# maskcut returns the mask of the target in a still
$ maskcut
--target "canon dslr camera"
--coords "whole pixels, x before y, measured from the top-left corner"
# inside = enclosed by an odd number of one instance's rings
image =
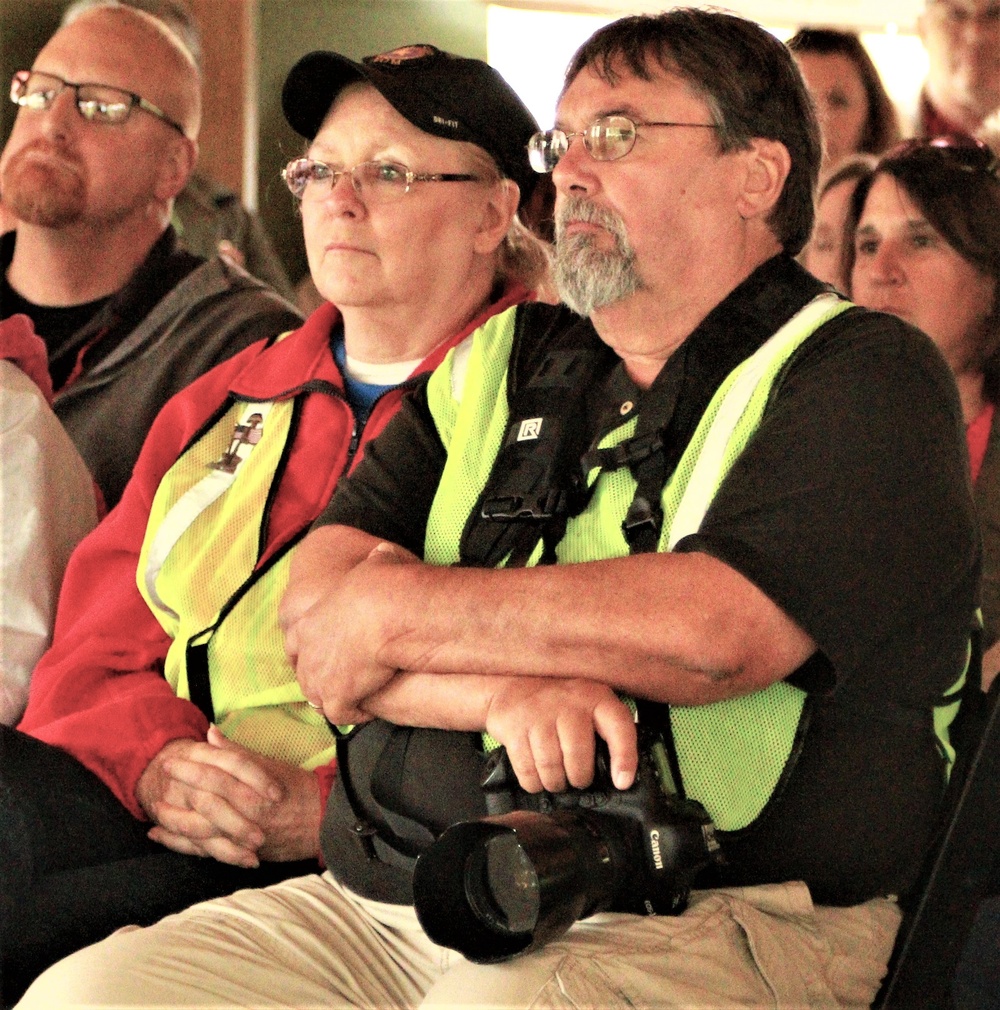
[[[475,963],[495,963],[529,951],[560,935],[576,921],[604,910],[648,915],[682,913],[696,874],[721,857],[712,821],[701,804],[666,792],[657,769],[667,765],[660,737],[650,738],[639,725],[640,764],[634,785],[624,792],[611,785],[607,748],[600,740],[593,785],[585,790],[530,794],[520,788],[503,747],[490,754],[483,782],[490,817],[451,826],[417,859],[413,880],[415,911],[428,938],[458,951]]]

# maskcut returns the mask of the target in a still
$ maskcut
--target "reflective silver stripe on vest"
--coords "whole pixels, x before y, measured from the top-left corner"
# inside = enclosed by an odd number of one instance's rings
[[[716,493],[727,447],[738,423],[761,379],[778,359],[785,354],[788,341],[799,339],[804,332],[811,333],[829,318],[849,308],[850,304],[831,292],[817,296],[792,317],[740,366],[740,372],[725,396],[714,419],[671,524],[666,548],[671,551],[682,538],[697,532]]]
[[[471,334],[454,348],[451,372],[451,385],[452,395],[457,405],[461,403],[464,390],[465,381],[473,346],[473,334]]]
[[[150,546],[144,575],[147,592],[156,605],[176,619],[180,616],[161,600],[156,590],[156,581],[166,559],[180,538],[201,514],[232,486],[243,464],[249,456],[257,442],[242,442],[233,450],[238,461],[232,472],[211,468],[208,474],[181,496],[165,515]],[[253,413],[260,416],[259,429],[263,430],[264,422],[273,404],[269,402],[247,404],[238,425],[247,426]]]

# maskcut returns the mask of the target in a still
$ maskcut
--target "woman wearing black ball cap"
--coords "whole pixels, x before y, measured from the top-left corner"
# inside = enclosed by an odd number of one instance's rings
[[[399,407],[403,390],[411,388],[471,331],[491,316],[528,298],[545,265],[544,254],[515,220],[538,179],[527,163],[526,144],[538,125],[500,76],[484,63],[418,44],[355,62],[332,52],[311,52],[291,70],[282,94],[285,116],[309,143],[304,156],[291,161],[282,174],[300,205],[312,278],[326,302],[296,331],[246,349],[180,394],[162,412],[148,437],[131,483],[113,517],[81,545],[66,576],[54,643],[35,671],[31,702],[19,731],[6,731],[0,789],[16,807],[0,825],[0,883],[6,915],[5,965],[19,965],[19,979],[6,972],[7,999],[50,962],[130,921],[148,923],[201,899],[319,869],[319,823],[335,772],[332,730],[301,694],[283,647],[277,612],[293,549],[328,501],[337,482]],[[8,823],[32,828],[4,839]],[[43,939],[21,950],[20,936]],[[57,851],[53,862],[35,856]]]

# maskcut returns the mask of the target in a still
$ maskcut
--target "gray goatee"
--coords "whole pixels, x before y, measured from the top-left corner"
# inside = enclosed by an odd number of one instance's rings
[[[644,285],[636,267],[636,255],[630,244],[621,218],[612,211],[595,205],[584,199],[569,197],[561,206],[556,218],[556,241],[553,268],[554,278],[560,297],[573,311],[586,316],[595,310],[623,299],[642,289]],[[565,235],[566,225],[575,222],[595,223],[614,237],[614,245],[610,250],[598,247],[593,236],[588,234]]]

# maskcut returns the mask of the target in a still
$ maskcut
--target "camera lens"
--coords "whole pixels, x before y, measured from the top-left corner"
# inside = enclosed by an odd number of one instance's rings
[[[490,837],[483,846],[472,851],[466,860],[465,887],[468,903],[480,918],[498,930],[511,933],[524,933],[533,930],[537,922],[540,905],[539,880],[531,860],[513,832]]]
[[[452,825],[418,857],[413,876],[413,896],[417,917],[427,936],[434,942],[458,950],[473,963],[495,963],[530,950],[565,932],[576,920],[608,907],[613,894],[621,859],[610,852],[615,839],[602,839],[599,827],[579,812],[555,811],[549,815],[531,811],[513,811],[508,814]]]

